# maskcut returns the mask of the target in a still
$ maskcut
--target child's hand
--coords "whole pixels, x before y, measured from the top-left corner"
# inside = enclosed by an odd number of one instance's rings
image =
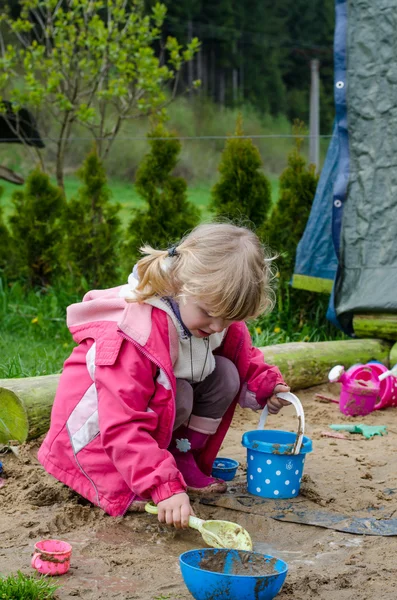
[[[290,388],[287,386],[281,384],[277,384],[273,391],[273,395],[267,400],[267,404],[268,410],[270,414],[276,414],[280,411],[282,407],[291,404],[287,401],[277,397],[276,394],[280,392],[289,392]]]
[[[165,500],[161,501],[157,504],[158,512],[158,520],[163,523],[165,522],[169,525],[173,525],[177,528],[187,528],[190,514],[194,516],[194,513],[191,507],[188,495],[185,493],[178,493]]]

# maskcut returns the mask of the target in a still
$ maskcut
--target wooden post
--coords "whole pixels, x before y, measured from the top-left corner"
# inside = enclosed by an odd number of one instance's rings
[[[309,162],[316,166],[316,171],[318,174],[320,165],[319,156],[319,79],[319,61],[316,59],[310,61],[311,73],[310,105],[309,126],[310,143],[309,156]]]

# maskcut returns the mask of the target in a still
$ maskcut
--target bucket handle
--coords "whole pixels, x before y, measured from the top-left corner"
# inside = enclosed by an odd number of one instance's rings
[[[305,420],[303,407],[298,397],[290,392],[278,392],[276,396],[291,403],[294,407],[296,411],[298,419],[298,430],[296,440],[292,452],[292,454],[296,455],[300,453],[301,448],[305,429]],[[257,429],[263,429],[265,425],[268,414],[268,409],[267,404],[262,411],[261,414]]]

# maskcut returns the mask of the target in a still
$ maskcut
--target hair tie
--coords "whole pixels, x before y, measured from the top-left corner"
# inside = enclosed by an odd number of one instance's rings
[[[177,248],[177,247],[178,246],[174,245],[169,248],[168,249],[168,256],[170,257],[174,257],[178,255]]]

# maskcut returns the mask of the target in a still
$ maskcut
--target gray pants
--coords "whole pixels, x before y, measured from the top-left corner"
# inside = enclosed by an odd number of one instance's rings
[[[216,367],[212,373],[205,378],[202,382],[191,384],[185,380],[181,379],[177,379],[176,407],[176,414],[174,430],[183,424],[193,414],[200,417],[204,417],[212,419],[219,419],[224,415],[233,400],[237,394],[240,387],[240,379],[238,371],[234,363],[225,357],[215,356]]]

